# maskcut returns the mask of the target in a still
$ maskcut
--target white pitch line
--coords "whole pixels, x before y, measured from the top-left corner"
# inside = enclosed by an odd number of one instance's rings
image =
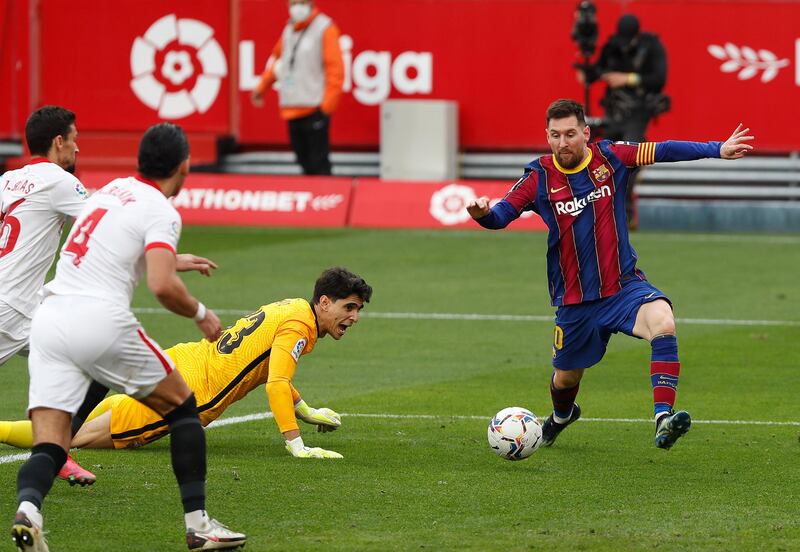
[[[388,319],[421,320],[491,321],[536,322],[554,322],[554,315],[523,315],[501,314],[459,313],[427,313],[405,312],[365,312],[360,315],[365,318]],[[788,320],[768,320],[685,318],[676,318],[678,323],[690,325],[756,326],[791,327],[800,327],[800,321]],[[160,308],[144,307],[132,308],[134,313],[145,314],[171,314],[170,312]],[[229,315],[239,315],[249,313],[253,310],[237,309],[214,309],[218,314]]]
[[[4,464],[11,463],[18,461],[23,461],[27,460],[31,453],[19,453],[15,454],[0,456],[0,464]]]
[[[343,413],[342,417],[425,420],[436,419],[475,420],[488,421],[491,416],[467,415],[456,415],[392,414],[366,413]],[[764,426],[783,426],[800,427],[800,422],[794,421],[725,420],[693,420],[693,424],[716,425],[741,425]],[[222,418],[209,424],[208,429],[272,418],[273,414],[269,412],[261,412],[246,415]],[[647,418],[580,418],[579,422],[622,423],[653,423],[653,419]],[[29,453],[16,453],[18,454],[4,455],[0,456],[0,465],[26,460],[30,455]]]

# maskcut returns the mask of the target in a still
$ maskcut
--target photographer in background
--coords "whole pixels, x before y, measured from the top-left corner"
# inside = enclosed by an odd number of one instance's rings
[[[657,35],[640,31],[639,21],[634,15],[626,14],[619,19],[616,34],[612,35],[603,47],[596,63],[581,67],[577,77],[589,84],[602,80],[607,83],[606,93],[600,102],[605,111],[603,136],[614,141],[644,142],[647,126],[652,118],[669,110],[669,98],[661,93],[666,81],[667,71],[667,62],[665,49]],[[626,209],[631,226],[635,228],[636,218],[633,197],[633,186],[629,186],[626,201]]]

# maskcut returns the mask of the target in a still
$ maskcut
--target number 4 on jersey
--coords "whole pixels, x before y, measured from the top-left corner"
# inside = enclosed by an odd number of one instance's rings
[[[73,233],[69,241],[64,249],[64,253],[70,253],[74,255],[73,264],[79,266],[83,257],[88,251],[89,240],[98,223],[103,217],[107,213],[107,209],[95,209],[84,219],[80,221],[80,225]]]

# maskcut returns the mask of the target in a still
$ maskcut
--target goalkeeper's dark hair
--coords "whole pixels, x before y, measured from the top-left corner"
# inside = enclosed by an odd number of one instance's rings
[[[335,301],[349,296],[355,294],[365,302],[369,302],[372,294],[372,288],[364,279],[342,267],[335,267],[325,270],[317,280],[314,288],[313,303],[318,304],[322,296],[324,295]]]
[[[189,143],[181,127],[171,123],[161,123],[152,126],[146,131],[141,140],[138,153],[138,171],[142,176],[152,179],[165,179],[174,175],[179,167],[189,156]]]
[[[75,124],[76,116],[72,111],[58,106],[46,105],[33,112],[27,120],[25,129],[26,141],[31,155],[47,156],[54,139],[58,136],[66,137],[70,130],[70,126]]]
[[[586,124],[584,108],[580,103],[570,99],[558,99],[549,106],[546,113],[546,123],[548,126],[551,119],[560,119],[569,117],[574,115],[581,126],[585,126]]]

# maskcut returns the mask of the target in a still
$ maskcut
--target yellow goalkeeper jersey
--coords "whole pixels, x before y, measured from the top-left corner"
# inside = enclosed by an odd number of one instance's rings
[[[300,356],[311,352],[318,338],[318,326],[313,308],[306,299],[287,299],[260,307],[225,330],[216,342],[203,341],[178,344],[166,350],[175,363],[179,371],[195,394],[201,421],[205,425],[218,418],[229,405],[241,399],[258,386],[265,384],[270,406],[281,432],[298,429],[293,405],[301,397],[291,383]]]

